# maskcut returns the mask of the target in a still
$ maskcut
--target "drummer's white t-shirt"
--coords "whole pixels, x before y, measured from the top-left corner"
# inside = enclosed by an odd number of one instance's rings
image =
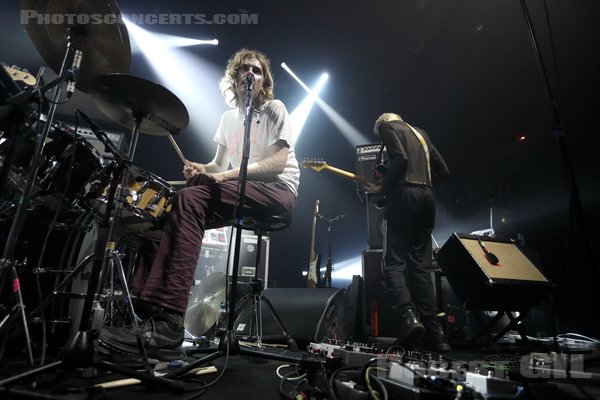
[[[268,147],[280,140],[284,140],[289,146],[287,162],[284,171],[278,176],[278,180],[282,181],[297,197],[300,173],[292,144],[292,130],[290,118],[285,106],[280,100],[272,100],[266,102],[260,109],[258,116],[253,117],[250,133],[250,143],[249,164],[268,158]],[[244,121],[244,114],[236,108],[225,112],[222,116],[214,141],[226,147],[228,161],[233,168],[240,168],[243,153]]]

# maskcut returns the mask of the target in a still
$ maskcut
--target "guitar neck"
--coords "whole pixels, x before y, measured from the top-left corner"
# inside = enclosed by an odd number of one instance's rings
[[[327,165],[323,168],[337,175],[353,181],[363,185],[369,183],[373,184],[377,184],[377,182],[359,175],[357,175],[341,169]]]
[[[307,287],[312,288],[318,287],[319,279],[319,272],[317,271],[318,265],[317,256],[315,250],[315,240],[316,232],[317,216],[319,212],[319,200],[316,200],[313,216],[311,235],[310,253],[309,260],[308,274],[307,279]]]

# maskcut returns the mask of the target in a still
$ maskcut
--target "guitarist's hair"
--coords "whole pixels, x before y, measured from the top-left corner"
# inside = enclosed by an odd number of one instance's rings
[[[373,129],[375,134],[379,137],[379,132],[378,130],[380,125],[385,122],[394,121],[403,121],[400,115],[399,115],[395,113],[383,113],[378,117],[376,121]]]

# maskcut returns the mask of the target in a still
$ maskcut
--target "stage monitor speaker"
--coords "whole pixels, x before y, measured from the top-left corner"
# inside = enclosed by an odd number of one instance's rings
[[[517,311],[527,309],[538,302],[553,289],[553,285],[543,274],[512,241],[499,238],[481,237],[481,243],[475,235],[454,233],[438,252],[438,263],[458,297],[470,308],[480,310]],[[493,264],[486,255],[481,245],[498,258],[497,264]]]
[[[365,291],[365,325],[367,328],[368,336],[377,337],[397,337],[397,327],[394,322],[394,316],[391,310],[387,305],[389,303],[386,299],[385,288],[385,281],[381,270],[381,266],[383,250],[379,249],[362,251],[362,268]]]
[[[351,283],[346,290],[346,299],[345,314],[347,339],[352,342],[360,341],[365,338],[368,334],[365,323],[364,304],[365,304],[364,281],[361,275],[354,275]]]
[[[325,342],[329,339],[346,340],[345,300],[344,289],[334,288],[269,288],[262,292],[270,302],[282,321],[288,333],[297,343],[301,347],[312,342]],[[273,318],[263,313],[263,335],[281,334]]]

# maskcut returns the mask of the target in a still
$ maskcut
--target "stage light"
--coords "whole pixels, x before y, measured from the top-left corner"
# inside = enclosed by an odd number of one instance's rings
[[[362,257],[358,256],[341,262],[335,265],[334,270],[331,275],[332,276],[332,280],[351,281],[354,275],[362,275]]]
[[[291,112],[290,116],[293,128],[294,129],[293,144],[295,144],[300,136],[302,129],[315,102],[317,96],[329,77],[327,73],[323,73],[316,84],[312,89],[308,88],[309,92],[306,98]],[[282,67],[286,64],[283,62]]]
[[[361,144],[369,143],[374,140],[362,134],[344,118],[323,100],[318,96],[314,94],[314,101],[323,111],[349,142],[355,147]],[[302,81],[284,62],[280,66],[289,73],[307,92],[310,95],[314,92],[305,84]]]
[[[184,47],[200,45],[218,45],[219,43],[217,39],[207,40],[203,40],[190,38],[171,35],[163,34],[156,34],[157,38],[163,41],[164,44],[169,47]]]
[[[132,42],[136,44],[156,74],[161,84],[171,91],[186,105],[190,117],[189,130],[197,137],[200,146],[214,146],[212,139],[218,125],[220,114],[228,109],[217,85],[222,76],[222,68],[205,61],[188,51],[181,46],[200,44],[217,44],[216,40],[207,41],[176,37],[171,35],[157,34],[146,30],[124,19]]]

